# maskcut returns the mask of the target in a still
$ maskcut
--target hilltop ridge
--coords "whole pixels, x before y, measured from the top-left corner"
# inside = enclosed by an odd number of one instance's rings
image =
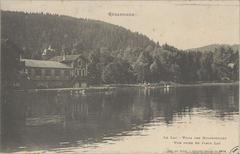
[[[240,44],[235,44],[231,45],[227,44],[212,44],[208,45],[200,47],[195,48],[187,49],[187,51],[198,51],[203,52],[210,51],[214,51],[222,47],[226,49],[226,48],[230,48],[234,50],[235,51],[239,50],[240,48]]]

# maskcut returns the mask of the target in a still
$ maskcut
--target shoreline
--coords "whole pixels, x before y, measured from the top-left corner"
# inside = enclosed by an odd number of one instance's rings
[[[93,86],[86,87],[72,88],[53,88],[37,89],[39,88],[31,89],[24,89],[16,90],[14,91],[21,92],[25,91],[30,92],[49,91],[59,91],[57,92],[64,91],[76,91],[95,90],[112,90],[116,88],[132,87],[145,88],[170,88],[183,87],[208,86],[212,86],[231,85],[239,85],[239,81],[235,81],[237,82],[219,82],[211,83],[213,82],[207,83],[209,82],[199,83],[190,83],[184,84],[176,83],[166,84],[162,85],[158,83],[142,84],[105,84]]]
[[[198,86],[210,86],[227,85],[238,85],[239,83],[239,81],[234,81],[236,82],[210,82],[194,83],[173,83],[167,84],[165,84],[170,86],[168,87],[181,87]],[[150,83],[149,85],[143,84],[107,84],[101,85],[104,87],[108,86],[111,87],[165,87],[165,86],[158,83]]]

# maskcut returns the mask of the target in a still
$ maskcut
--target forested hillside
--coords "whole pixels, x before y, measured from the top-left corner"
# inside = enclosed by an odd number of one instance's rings
[[[42,59],[42,53],[46,53],[48,59],[56,55],[60,55],[62,50],[70,54],[78,54],[82,53],[88,57],[90,62],[89,67],[89,82],[93,84],[106,83],[122,83],[157,82],[163,81],[184,82],[209,81],[238,80],[238,69],[239,59],[238,55],[239,51],[230,46],[215,48],[207,52],[203,52],[196,49],[195,52],[181,50],[169,45],[151,41],[148,37],[138,33],[134,33],[122,27],[100,21],[85,19],[79,19],[71,17],[55,15],[17,12],[2,11],[2,24],[1,29],[2,33],[2,37],[10,40],[17,44],[24,52],[23,57],[27,58],[38,59]]]
[[[84,19],[78,19],[70,17],[64,16],[45,14],[39,14],[18,12],[14,12],[2,11],[2,37],[7,38],[13,41],[24,48],[26,52],[24,56],[30,58],[33,53],[40,52],[44,49],[50,46],[60,52],[62,48],[69,52],[88,52],[100,48],[107,48],[112,51],[115,50],[126,48],[127,46],[132,47],[145,47],[150,44],[153,46],[154,42],[150,40],[145,36],[137,33],[133,33],[125,28],[100,21]]]

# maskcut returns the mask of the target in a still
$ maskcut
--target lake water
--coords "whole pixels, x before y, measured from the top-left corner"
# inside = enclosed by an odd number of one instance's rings
[[[238,131],[239,113],[239,89],[238,85],[224,85],[219,86],[200,86],[169,88],[119,88],[109,91],[103,91],[99,90],[87,91],[85,94],[72,92],[33,92],[29,93],[17,92],[12,96],[8,98],[8,104],[4,106],[5,122],[4,134],[2,138],[2,151],[7,152],[20,152],[24,153],[28,152],[71,153],[132,153],[193,153],[202,150],[208,151],[213,151],[217,153],[228,153],[233,147],[238,145],[239,137]]]

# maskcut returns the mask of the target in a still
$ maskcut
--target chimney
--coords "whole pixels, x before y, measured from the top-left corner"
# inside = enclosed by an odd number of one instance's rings
[[[66,55],[64,49],[62,47],[62,61],[65,61],[66,59]]]
[[[42,53],[42,58],[43,60],[47,60],[47,49],[44,49]]]
[[[20,62],[23,58],[22,57],[22,53],[20,53],[19,56]]]

